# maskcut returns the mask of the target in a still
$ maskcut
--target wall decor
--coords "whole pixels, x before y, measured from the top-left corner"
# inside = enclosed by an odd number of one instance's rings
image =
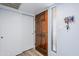
[[[69,17],[65,17],[64,20],[66,24],[66,29],[68,30],[70,28],[69,24],[73,22],[74,22],[74,16],[67,16]]]

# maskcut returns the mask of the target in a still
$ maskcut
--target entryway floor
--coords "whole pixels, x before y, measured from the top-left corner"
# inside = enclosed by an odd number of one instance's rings
[[[28,50],[27,50],[23,52],[22,53],[17,55],[18,56],[44,56],[42,54],[35,49],[30,49]]]

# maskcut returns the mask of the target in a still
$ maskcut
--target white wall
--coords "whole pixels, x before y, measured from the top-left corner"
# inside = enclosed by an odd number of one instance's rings
[[[56,55],[79,55],[79,32],[78,34],[79,30],[79,4],[60,4],[56,6],[57,8],[57,20],[56,18],[57,24],[56,22],[57,26],[57,28],[56,26],[57,30],[57,51]],[[75,18],[74,17],[75,21],[74,23],[70,24],[70,28],[67,33],[65,22],[64,24],[64,18],[67,16],[74,16]],[[51,50],[50,48],[52,47],[49,47],[49,55],[55,55]],[[50,25],[50,29],[51,29],[51,23]],[[49,38],[49,42],[50,40],[52,38]],[[48,20],[51,22],[51,19]],[[50,30],[48,31],[50,32]]]
[[[4,55],[2,56],[6,55],[4,56],[10,55],[8,56],[13,55],[15,55],[20,53],[26,50],[34,47],[34,41],[32,33],[33,35],[33,17],[31,16],[23,15],[19,13],[18,13],[8,10],[0,8],[0,36],[3,36],[5,38],[1,39],[0,37],[0,55]]]

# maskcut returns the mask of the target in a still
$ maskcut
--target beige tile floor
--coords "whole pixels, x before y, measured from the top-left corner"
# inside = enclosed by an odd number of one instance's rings
[[[28,50],[27,50],[23,52],[22,53],[17,55],[18,56],[43,56],[41,53],[34,49],[30,49]]]

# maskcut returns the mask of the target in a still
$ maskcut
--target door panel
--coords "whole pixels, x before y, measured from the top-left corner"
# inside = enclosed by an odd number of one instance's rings
[[[36,37],[36,43],[35,41],[36,44],[35,45],[37,50],[43,54],[46,55],[48,55],[48,34],[47,36],[48,32],[48,16],[47,18],[48,14],[47,13],[49,12],[45,11],[41,13],[37,15],[36,14],[35,20],[35,24],[36,28],[35,26],[36,33],[35,31]]]

